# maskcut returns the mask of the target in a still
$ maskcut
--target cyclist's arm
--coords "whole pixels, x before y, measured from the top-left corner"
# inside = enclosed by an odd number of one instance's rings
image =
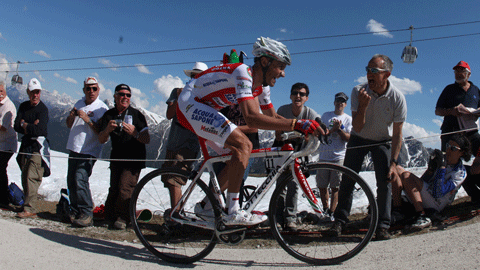
[[[293,120],[291,119],[280,118],[263,114],[261,113],[257,102],[253,98],[243,100],[239,105],[243,115],[247,124],[251,128],[256,128],[268,130],[282,130],[289,131],[293,130],[293,125],[292,127]]]

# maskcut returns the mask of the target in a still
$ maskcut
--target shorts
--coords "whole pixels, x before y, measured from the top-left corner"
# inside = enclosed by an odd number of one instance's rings
[[[183,148],[178,151],[167,150],[165,159],[169,160],[163,163],[162,168],[177,168],[186,171],[191,171],[192,164],[196,161],[190,159],[197,159],[197,153],[186,148]],[[180,187],[186,184],[187,180],[186,178],[172,175],[163,175],[161,180],[164,182],[164,186],[167,188],[171,186]],[[185,158],[189,161],[184,161]]]
[[[316,179],[318,189],[319,188],[328,188],[330,185],[330,188],[336,188],[338,189],[340,185],[342,174],[337,171],[334,171],[325,169],[323,170],[317,170]],[[344,161],[343,158],[342,160],[334,161],[321,161],[321,160],[318,162],[326,162],[335,164],[339,165],[343,165]]]
[[[193,132],[199,137],[221,144],[223,146],[228,137],[237,126],[228,120],[223,114],[211,107],[203,103],[198,102],[195,98],[191,90],[185,88],[180,95],[177,102],[178,105],[177,110],[177,118],[179,123],[186,128]]]
[[[455,194],[451,194],[450,192],[444,196],[440,198],[436,199],[428,192],[428,184],[424,182],[423,185],[421,192],[420,192],[422,200],[422,205],[424,209],[425,209],[429,208],[434,209],[440,212],[441,211],[448,205],[452,202],[454,198],[456,193],[455,191]]]

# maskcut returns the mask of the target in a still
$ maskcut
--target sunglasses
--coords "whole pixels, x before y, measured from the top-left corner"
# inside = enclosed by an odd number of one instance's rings
[[[452,151],[461,151],[461,148],[453,145],[451,145],[448,143],[446,143],[446,148],[451,150]]]
[[[131,94],[129,93],[117,93],[115,94],[121,97],[125,97],[125,96],[129,98],[131,97]]]
[[[93,90],[91,91],[95,92],[99,89],[96,87],[86,87],[86,89],[85,87],[86,91],[88,91]]]
[[[380,72],[387,71],[389,70],[385,69],[382,69],[376,68],[366,67],[366,69],[367,73],[371,73],[376,74]]]
[[[296,91],[291,91],[291,95],[295,96],[300,95],[302,97],[308,96],[307,95],[307,93]]]

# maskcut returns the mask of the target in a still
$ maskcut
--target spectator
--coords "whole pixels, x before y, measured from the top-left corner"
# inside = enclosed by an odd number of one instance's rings
[[[290,98],[293,103],[284,105],[278,108],[277,114],[288,119],[311,119],[313,120],[320,117],[314,110],[304,105],[309,99],[309,87],[304,83],[296,83],[291,88],[291,93]],[[295,231],[297,228],[296,220],[298,189],[297,184],[293,181],[287,184],[287,189],[282,194],[283,201],[281,200],[278,206],[281,209],[285,209],[283,218],[279,217],[279,220],[284,219],[284,225],[285,229]],[[291,143],[296,151],[300,150],[303,146],[303,140],[299,139],[287,141],[285,143]],[[278,139],[283,131],[276,131],[276,139],[275,146],[279,145]],[[284,203],[284,205],[280,204]]]
[[[322,144],[319,149],[319,162],[326,162],[343,165],[347,143],[350,137],[350,133],[352,128],[352,120],[351,116],[343,112],[348,102],[348,97],[345,93],[341,92],[335,95],[334,103],[335,109],[334,111],[326,112],[322,115],[321,120],[324,123],[329,127],[329,131],[328,144]],[[324,213],[333,220],[333,213],[335,210],[338,203],[338,194],[341,178],[341,174],[328,170],[318,170],[316,176],[317,185],[320,191],[320,196],[324,209]],[[331,199],[328,187],[330,186],[331,192]]]
[[[426,171],[421,178],[416,176],[399,165],[397,167],[397,171],[400,177],[393,180],[392,185],[394,211],[399,211],[402,202],[401,197],[401,191],[404,190],[408,197],[409,201],[412,202],[417,213],[415,221],[411,226],[412,229],[422,229],[431,226],[431,219],[425,215],[425,209],[432,209],[440,213],[448,204],[452,203],[458,190],[466,177],[466,170],[462,162],[462,157],[465,161],[469,161],[471,157],[471,145],[467,138],[462,134],[454,134],[446,144],[446,153],[445,157],[441,151],[436,150],[431,158]]]
[[[27,92],[29,100],[20,104],[14,124],[14,129],[19,133],[23,134],[17,160],[21,170],[22,184],[25,197],[24,204],[24,210],[16,216],[20,218],[32,218],[36,217],[37,193],[42,181],[42,177],[46,177],[50,175],[49,158],[49,146],[47,138],[48,110],[44,103],[40,100],[42,87],[40,83],[36,78],[32,78],[28,83]],[[47,154],[45,157],[41,154]]]
[[[93,226],[93,202],[89,185],[89,178],[96,160],[100,155],[102,149],[102,145],[98,139],[98,132],[96,128],[96,123],[108,109],[107,105],[98,98],[100,90],[96,77],[87,77],[84,82],[83,92],[85,96],[76,103],[66,120],[67,127],[70,128],[70,132],[66,148],[70,150],[68,164],[67,183],[70,196],[70,201],[73,212],[71,216],[71,222],[75,225],[81,227]]]
[[[128,211],[131,196],[134,188],[138,181],[141,169],[145,168],[146,150],[146,146],[150,141],[147,123],[143,114],[136,109],[130,106],[131,90],[129,86],[125,84],[120,84],[116,86],[114,95],[115,107],[107,111],[99,121],[99,140],[102,144],[108,141],[109,137],[112,139],[112,149],[110,158],[120,160],[111,160],[110,165],[111,174],[110,177],[110,187],[105,206],[106,219],[111,222],[114,229],[125,229],[130,220]]]
[[[8,163],[14,152],[17,152],[17,134],[13,127],[14,121],[16,117],[16,110],[15,106],[8,96],[7,97],[5,82],[0,80],[0,206],[3,207],[8,208],[9,202],[8,180],[7,169]]]
[[[367,83],[358,85],[353,89],[351,95],[352,123],[353,127],[345,155],[344,166],[350,168],[356,172],[360,171],[365,156],[370,152],[374,165],[377,184],[377,200],[379,211],[379,220],[375,236],[377,240],[384,240],[392,238],[388,231],[390,226],[391,214],[391,187],[390,178],[397,177],[396,172],[397,159],[400,151],[402,140],[402,129],[407,113],[406,101],[402,93],[388,80],[393,68],[393,63],[390,58],[384,55],[376,54],[371,59],[366,67],[367,75]],[[351,211],[354,183],[351,179],[343,177],[340,185],[338,205],[334,214],[335,222],[331,230],[332,235],[340,235]],[[393,134],[389,132],[393,129]]]
[[[192,132],[181,125],[176,116],[177,100],[183,88],[174,88],[171,93],[169,99],[166,101],[167,105],[167,110],[166,115],[168,120],[173,119],[171,123],[170,132],[167,140],[166,157],[167,161],[163,163],[162,168],[172,167],[190,171],[194,163],[193,159],[197,159],[200,155],[200,148],[197,136]],[[186,184],[186,179],[171,175],[162,177],[165,187],[169,189],[171,206],[173,209],[180,199],[182,195],[181,186]],[[196,62],[192,69],[193,70],[184,70],[185,75],[186,75],[192,79],[198,74],[209,68],[207,65],[201,62]]]
[[[477,153],[480,146],[480,136],[476,122],[479,114],[470,111],[476,110],[480,108],[480,89],[472,83],[469,79],[471,75],[471,70],[469,64],[461,60],[457,65],[453,67],[456,82],[445,87],[438,99],[435,110],[435,114],[444,118],[441,128],[441,139],[442,143],[441,150],[446,151],[446,144],[455,131],[466,130],[466,136],[470,141],[472,146],[471,153]]]

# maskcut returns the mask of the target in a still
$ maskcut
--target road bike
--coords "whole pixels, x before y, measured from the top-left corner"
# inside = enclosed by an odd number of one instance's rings
[[[370,241],[376,228],[378,219],[378,211],[375,197],[365,180],[352,170],[343,166],[327,163],[308,162],[306,157],[314,153],[321,143],[318,138],[310,136],[306,145],[302,150],[295,152],[289,143],[284,146],[253,150],[250,158],[264,158],[266,168],[270,170],[264,181],[255,187],[249,187],[242,209],[251,213],[267,195],[270,199],[268,210],[259,209],[268,213],[268,226],[277,241],[284,250],[294,257],[309,264],[320,265],[338,264],[358,254]],[[195,262],[207,256],[217,244],[236,245],[245,240],[246,233],[266,224],[255,226],[227,226],[223,221],[226,211],[225,199],[213,169],[213,164],[230,160],[232,154],[209,155],[208,142],[199,138],[204,159],[200,169],[191,173],[173,168],[157,169],[144,176],[135,187],[130,204],[130,216],[135,233],[143,244],[151,253],[168,262],[185,264]],[[363,206],[352,210],[348,222],[340,236],[335,236],[328,232],[333,224],[330,218],[326,218],[320,200],[315,176],[318,170],[328,170],[332,173],[342,174],[342,181],[348,178],[355,183],[354,195],[354,204]],[[293,215],[297,225],[297,231],[290,231],[283,229],[284,219],[284,208],[279,206],[284,204],[284,195],[287,185],[291,181],[295,182],[299,188]],[[161,179],[167,174],[187,178],[190,183],[183,188],[181,201],[171,210],[170,199]],[[153,213],[146,219],[137,214],[147,209]],[[201,203],[206,201],[211,207],[200,208]]]

